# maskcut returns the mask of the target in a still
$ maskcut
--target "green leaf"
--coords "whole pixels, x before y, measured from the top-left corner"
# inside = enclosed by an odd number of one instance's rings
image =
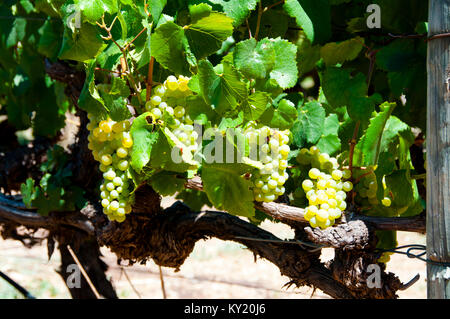
[[[318,142],[317,146],[321,152],[328,153],[326,154],[332,155],[341,149],[341,141],[338,136],[339,129],[340,125],[337,114],[331,114],[325,119],[323,129],[323,133]]]
[[[198,60],[199,59],[211,55],[221,48],[222,42],[232,35],[233,30],[232,19],[221,13],[216,12],[212,12],[207,16],[203,17],[191,24],[184,27],[185,34],[188,40],[192,52]]]
[[[236,68],[248,78],[266,78],[267,75],[273,67],[275,63],[275,50],[272,44],[268,39],[264,39],[258,42],[253,38],[239,42],[236,46],[233,58]]]
[[[161,171],[151,176],[149,183],[153,188],[156,192],[163,196],[170,196],[178,192],[183,190],[187,179],[180,178],[178,173],[171,172],[165,171]]]
[[[356,58],[363,47],[364,43],[364,39],[360,37],[356,37],[339,43],[334,42],[328,43],[322,47],[320,51],[322,57],[327,65],[334,65],[338,63],[342,64],[344,62],[353,60]]]
[[[26,207],[31,208],[32,206],[32,202],[35,197],[35,191],[34,180],[31,178],[27,178],[26,182],[21,184],[21,190],[22,200]]]
[[[191,120],[197,123],[202,125],[206,125],[210,121],[213,123],[215,123],[219,115],[213,110],[209,104],[206,104],[205,100],[201,96],[197,95],[193,95],[186,98],[186,113],[190,116]]]
[[[255,9],[257,4],[257,0],[210,0],[211,3],[218,4],[222,6],[225,13],[229,17],[233,19],[233,26],[236,27],[242,24],[249,15],[251,11]]]
[[[86,65],[86,79],[78,100],[78,106],[87,112],[92,114],[97,117],[106,117],[109,110],[105,105],[103,100],[100,95],[95,85],[94,79],[95,71],[95,61],[93,60]]]
[[[213,207],[213,206],[209,200],[205,192],[189,189],[184,189],[183,191],[179,192],[175,198],[178,200],[182,200],[184,204],[185,204],[190,207],[193,211],[200,211],[204,206]]]
[[[398,143],[398,139],[400,136],[408,140],[411,145],[415,138],[409,126],[398,118],[391,115],[386,123],[380,145],[380,152],[388,152],[396,154],[396,151]]]
[[[61,43],[61,38],[60,34],[61,30],[61,24],[56,22],[53,20],[46,20],[40,29],[39,27],[38,34],[39,32],[40,36],[37,48],[39,53],[49,58],[55,58],[58,54]]]
[[[103,42],[98,31],[95,26],[85,23],[83,23],[80,28],[75,29],[74,33],[67,28],[64,29],[63,39],[61,48],[59,52],[58,57],[63,60],[73,60],[83,62],[96,57],[106,46]]]
[[[41,91],[41,95],[39,100],[35,107],[35,115],[32,121],[33,132],[35,136],[39,136],[52,137],[56,135],[65,125],[65,112],[67,111],[67,107],[60,108],[55,101],[56,97],[54,93],[54,89],[55,88],[51,87]]]
[[[200,4],[189,5],[189,11],[190,17],[192,22],[195,22],[202,18],[210,15],[212,10],[212,8],[209,4],[203,3],[198,3]]]
[[[265,92],[259,92],[259,91],[250,95],[247,100],[242,103],[242,107],[244,114],[245,119],[250,121],[257,120],[265,111],[270,104],[271,100],[270,95]]]
[[[283,98],[278,105],[276,109],[272,106],[267,108],[265,112],[261,115],[260,119],[261,123],[269,126],[275,128],[282,130],[286,129],[290,129],[294,123],[297,117],[297,110],[292,102]]]
[[[398,170],[389,175],[385,176],[386,188],[390,190],[393,196],[391,207],[397,210],[400,214],[406,210],[408,206],[412,204],[414,200],[414,192],[411,180],[408,175],[408,171],[404,169],[405,170]]]
[[[382,138],[384,129],[387,122],[397,103],[391,103],[385,102],[380,106],[381,112],[380,112],[370,119],[369,125],[367,129],[361,137],[358,143],[355,148],[354,159],[355,165],[364,166],[369,166],[377,164],[380,151]]]
[[[159,20],[163,10],[167,3],[167,0],[150,0],[146,3],[148,3],[149,10],[151,14],[152,19],[153,17],[154,24],[157,24]]]
[[[222,209],[232,214],[242,216],[249,217],[253,216],[255,211],[253,205],[253,194],[250,188],[252,183],[241,176],[251,170],[252,168],[243,164],[207,164],[202,166],[202,173],[201,175],[204,189],[209,199],[214,206],[219,209]]]
[[[183,162],[179,163],[175,163],[172,158],[173,142],[169,143],[169,141],[165,133],[159,130],[159,136],[153,146],[151,150],[151,160],[147,165],[156,170],[164,169],[168,171],[178,172],[183,173],[190,169],[193,165]]]
[[[322,43],[329,39],[331,35],[331,13],[329,0],[304,0],[300,1],[296,0],[286,0],[284,3],[283,8],[289,16],[293,17],[299,27],[303,28],[304,31],[309,40],[313,43]]]
[[[187,54],[186,49],[188,49],[188,45],[183,28],[171,21],[168,21],[156,28],[153,34],[150,45],[151,50],[151,54],[155,57],[156,61],[166,68],[177,74],[190,75],[189,66],[186,58]]]
[[[6,47],[7,49],[17,45],[18,42],[24,40],[24,39],[26,35],[26,29],[27,23],[26,19],[22,18],[15,18],[13,22],[12,28],[7,38],[6,43]]]
[[[312,101],[305,104],[299,108],[298,113],[298,118],[295,122],[292,128],[293,140],[294,144],[299,148],[303,147],[306,143],[310,143],[315,144],[323,134],[324,129],[325,115],[325,110],[318,101]]]
[[[379,94],[375,94],[369,97],[367,95],[367,85],[364,74],[360,73],[354,76],[351,75],[352,71],[351,69],[345,69],[334,67],[329,67],[321,74],[321,81],[324,95],[329,103],[334,109],[346,105],[349,116],[356,121],[367,121],[374,109],[376,103],[380,103],[381,96]]]
[[[229,62],[223,62],[223,74],[216,74],[212,65],[208,60],[200,60],[198,68],[199,84],[202,95],[205,100],[217,113],[222,114],[235,109],[240,102],[245,100],[247,96],[247,89],[245,83],[242,82],[236,69]]]
[[[299,39],[296,44],[297,46],[297,64],[299,72],[299,77],[300,77],[307,73],[315,68],[316,64],[321,58],[320,54],[321,46],[319,45],[311,45],[311,43],[302,33]]]
[[[131,126],[130,133],[133,140],[133,146],[131,150],[131,166],[137,173],[141,172],[142,168],[149,162],[153,144],[157,141],[159,135],[158,131],[153,131],[154,125],[148,123],[147,117],[149,117],[151,113],[147,112],[134,119],[134,120]]]
[[[118,9],[118,5],[117,0],[74,0],[78,10],[80,10],[83,20],[92,23],[90,24],[95,24],[96,21],[100,20],[103,15],[105,11],[111,14],[117,13]]]
[[[125,80],[117,77],[112,77],[112,85],[106,84],[99,84],[97,87],[99,90],[101,98],[105,105],[109,109],[108,113],[110,118],[115,121],[120,121],[128,119],[132,116],[127,106],[127,98],[130,94],[130,91]]]
[[[319,141],[316,146],[318,147],[321,152],[331,155],[335,154],[336,152],[340,150],[341,146],[341,141],[338,136],[334,135],[327,135],[322,137]]]
[[[169,128],[165,127],[162,131],[166,137],[171,149],[171,162],[178,164],[182,164],[183,163],[191,166],[188,168],[195,168],[199,165],[195,160],[191,152],[183,151],[186,147],[178,138]],[[179,151],[174,154],[172,152],[174,151]],[[178,158],[174,157],[178,154]],[[176,163],[177,160],[180,163]]]
[[[393,249],[397,247],[397,235],[396,237],[397,232],[395,231],[376,231],[375,233],[377,240],[376,248],[379,249],[383,249],[388,250]]]
[[[270,73],[270,79],[275,80],[282,89],[286,89],[294,86],[297,81],[298,71],[297,67],[296,60],[297,47],[293,44],[286,40],[280,39],[282,38],[278,38],[270,41],[274,41],[273,42],[275,53],[275,64],[273,68]]]

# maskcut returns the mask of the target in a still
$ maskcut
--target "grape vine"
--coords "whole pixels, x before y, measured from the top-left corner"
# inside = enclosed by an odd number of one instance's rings
[[[0,4],[1,17],[0,28],[5,36],[0,39],[0,124],[5,120],[19,132],[30,129],[34,139],[41,137],[56,141],[68,118],[83,111],[89,115],[89,149],[103,176],[94,192],[110,221],[123,222],[133,209],[135,191],[147,184],[162,196],[175,196],[194,207],[214,207],[259,223],[269,216],[254,206],[275,202],[304,209],[304,218],[312,228],[336,227],[350,207],[355,214],[384,217],[412,217],[424,212],[425,200],[415,177],[426,168],[414,166],[410,147],[416,142],[412,127],[425,130],[424,110],[426,91],[425,62],[427,44],[419,38],[427,33],[427,4],[421,1],[399,0],[400,5],[381,0],[383,30],[393,34],[418,34],[417,38],[386,37],[365,26],[365,9],[372,1],[325,1],[319,6],[306,6],[300,1],[164,1],[74,1],[72,6],[58,0],[7,2]],[[65,176],[63,161],[21,182],[24,201],[27,206],[38,206],[40,212],[65,211],[79,206],[92,196],[66,186],[69,176]],[[396,246],[395,231],[379,231],[377,248],[390,249]],[[50,76],[49,66],[59,61],[75,70],[68,76],[55,72]],[[202,190],[187,190],[185,184],[194,177],[202,180]],[[405,6],[415,13],[408,21],[398,22]],[[80,73],[81,80],[72,87],[61,84]],[[77,206],[67,202],[71,192],[77,195]],[[231,163],[217,154],[233,152]],[[20,134],[24,145],[29,141]],[[45,206],[45,198],[53,204]]]

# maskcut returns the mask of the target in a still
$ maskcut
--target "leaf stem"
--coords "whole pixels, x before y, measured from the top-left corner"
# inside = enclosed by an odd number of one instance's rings
[[[154,57],[152,56],[149,63],[147,80],[146,91],[146,100],[147,102],[150,98],[150,95],[153,83],[153,71],[154,61]]]
[[[145,27],[138,33],[139,34],[135,36],[124,48],[124,50],[127,50],[130,45],[146,30],[147,30],[147,27]]]
[[[255,38],[257,41],[260,28],[261,19],[263,12],[261,1],[259,1],[258,4],[258,10],[257,23],[255,33],[254,39]]]
[[[252,38],[252,34],[248,21],[248,19],[246,19],[246,25],[248,30],[249,36],[249,38]]]
[[[263,12],[265,12],[271,9],[276,6],[285,2],[285,0],[280,0],[282,1],[279,1],[266,7],[267,8],[264,8]]]
[[[356,140],[359,129],[360,123],[360,121],[357,121],[355,125],[352,138],[350,142],[349,159],[349,169],[353,178],[353,161],[354,149],[356,144]]]

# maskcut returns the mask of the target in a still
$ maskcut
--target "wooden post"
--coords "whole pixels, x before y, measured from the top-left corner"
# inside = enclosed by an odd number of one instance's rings
[[[450,37],[436,37],[428,42],[427,71],[428,75],[427,124],[426,146],[427,154],[427,255],[429,259],[442,262],[450,262]],[[444,267],[439,265],[427,264],[427,292],[428,298],[437,299],[450,299],[450,267]],[[450,32],[450,0],[429,0],[429,36]]]

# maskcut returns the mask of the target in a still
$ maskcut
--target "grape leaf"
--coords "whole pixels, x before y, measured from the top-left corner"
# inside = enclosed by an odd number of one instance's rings
[[[117,0],[74,0],[77,8],[81,13],[83,21],[87,21],[94,24],[102,17],[105,11],[111,14],[117,13],[118,9],[118,5]]]
[[[84,85],[79,97],[78,102],[78,106],[82,109],[89,113],[93,114],[94,116],[105,117],[109,111],[109,110],[105,105],[95,85],[94,79],[95,73],[95,61],[93,60],[86,65],[86,77]]]
[[[252,168],[244,164],[218,164],[215,163],[211,164],[205,164],[202,168],[202,175],[203,186],[208,198],[214,206],[219,209],[222,209],[232,214],[242,216],[249,217],[254,215],[253,198],[253,194],[250,188],[252,183],[248,180],[243,178],[241,175],[252,170]]]
[[[232,23],[232,19],[221,13],[216,12],[212,12],[208,15],[199,19],[192,24],[188,25],[183,28],[190,47],[192,52],[198,60],[199,59],[208,56],[220,49],[222,45],[222,42],[232,35],[233,30]]]
[[[170,196],[178,192],[183,190],[186,182],[186,179],[179,177],[179,174],[177,173],[165,171],[162,171],[152,175],[148,183],[153,187],[153,189],[157,192],[163,196]]]
[[[383,110],[370,119],[369,125],[367,129],[361,137],[358,143],[355,147],[354,157],[354,161],[355,165],[364,166],[376,165],[380,151],[383,133],[386,123],[395,107],[397,103],[391,103],[385,102],[379,107]]]
[[[393,199],[392,200],[391,207],[397,211],[399,215],[403,212],[413,203],[414,199],[414,192],[411,180],[408,175],[408,171],[405,169],[401,170],[396,170],[391,174],[385,176],[386,186],[392,194]]]
[[[57,58],[64,60],[73,60],[83,62],[96,57],[106,46],[103,42],[98,31],[97,31],[95,27],[87,23],[83,23],[80,28],[75,29],[74,33],[66,27],[64,30],[62,45]]]
[[[367,121],[375,107],[375,104],[380,102],[381,97],[379,94],[375,94],[369,97],[367,95],[367,84],[365,80],[365,76],[361,73],[359,73],[355,76],[351,76],[352,70],[333,67],[328,67],[321,75],[321,80],[323,92],[328,102],[334,109],[342,106],[346,106],[349,115],[352,119],[362,121]]]
[[[319,139],[322,135],[324,131],[325,113],[324,109],[319,102],[315,101],[310,102],[306,103],[298,109],[298,118],[293,125],[292,130],[293,139],[293,143],[299,148],[303,147],[306,143],[310,143],[315,144]]]
[[[181,74],[186,75],[190,74],[188,62],[186,58],[187,54],[186,50],[189,49],[183,28],[171,21],[168,21],[156,28],[152,36],[150,47],[151,53],[160,64],[166,68],[169,69],[177,74]]]
[[[339,43],[333,42],[328,43],[323,46],[320,51],[322,57],[327,65],[334,65],[338,63],[342,64],[347,61],[350,61],[356,58],[363,47],[364,43],[364,39],[360,37],[356,37]]]
[[[6,47],[7,49],[12,47],[16,45],[19,41],[23,41],[26,35],[26,29],[27,23],[26,19],[22,18],[14,18],[11,31],[8,35],[6,42]]]
[[[297,47],[293,44],[286,40],[280,38],[276,38],[278,39],[272,40],[275,52],[275,62],[274,66],[270,72],[270,79],[274,79],[282,89],[286,89],[294,86],[297,81],[298,71],[296,59]]]
[[[133,146],[131,152],[131,165],[134,170],[138,173],[142,170],[145,165],[149,162],[153,144],[157,141],[159,135],[158,131],[153,131],[154,125],[148,123],[147,117],[151,114],[147,112],[134,119],[130,131],[131,136],[133,140]]]
[[[382,139],[381,137],[380,150],[382,152],[389,152],[395,154],[397,153],[397,149],[398,139],[401,136],[409,141],[410,144],[412,144],[415,138],[409,126],[398,118],[391,115],[387,121],[384,129]]]
[[[179,163],[175,163],[172,158],[173,142],[169,143],[169,141],[165,134],[160,129],[159,136],[154,144],[153,144],[150,157],[151,159],[147,166],[156,169],[164,169],[168,171],[178,172],[182,173],[187,171],[193,165],[183,162]]]
[[[259,91],[252,94],[243,102],[242,107],[244,114],[245,119],[250,121],[258,119],[265,111],[270,103],[271,99],[269,94],[265,92],[259,92]]]
[[[304,31],[309,40],[313,43],[322,43],[327,40],[331,35],[331,13],[329,0],[304,0],[300,1],[294,0],[286,0],[284,3],[283,8],[289,16],[293,17],[299,27],[303,28]]]
[[[223,73],[217,75],[211,63],[206,60],[201,60],[199,63],[198,76],[201,93],[207,104],[209,104],[217,113],[222,114],[235,109],[240,102],[245,100],[247,96],[247,89],[245,83],[242,82],[236,69],[229,62],[223,62]]]
[[[239,42],[236,46],[233,58],[236,68],[248,78],[265,78],[275,64],[275,50],[272,44],[268,39],[264,39],[258,42],[253,38]]]
[[[292,102],[283,98],[275,109],[273,106],[268,107],[265,112],[261,115],[260,119],[261,123],[269,126],[275,128],[282,130],[291,128],[293,124],[297,117],[297,110]]]
[[[58,54],[61,43],[61,38],[60,34],[61,30],[61,24],[52,20],[46,20],[40,29],[39,27],[38,34],[39,32],[40,36],[37,48],[39,53],[49,58],[55,58]]]
[[[341,149],[341,141],[338,136],[339,127],[339,122],[337,114],[329,114],[325,119],[323,129],[323,133],[318,142],[316,146],[318,147],[320,151],[328,154],[332,155],[336,152]]]
[[[157,24],[163,11],[163,10],[167,3],[167,0],[149,0],[148,3],[149,10],[153,19],[153,23],[156,24]],[[132,0],[131,3],[133,2]]]
[[[197,95],[193,95],[186,98],[186,113],[190,116],[191,120],[198,124],[205,125],[210,121],[215,123],[219,115],[212,109],[210,105],[205,103],[205,100],[201,96]]]
[[[253,11],[257,4],[257,0],[227,0],[229,1],[223,0],[210,0],[211,3],[218,4],[222,6],[225,13],[229,17],[233,19],[233,26],[236,27],[242,24],[249,15],[252,9]]]
[[[205,192],[189,189],[184,189],[176,195],[175,199],[181,200],[194,211],[200,211],[205,205],[209,207],[213,206],[209,200]]]
[[[320,45],[311,45],[311,42],[302,34],[299,39],[295,44],[297,45],[297,64],[299,72],[299,77],[300,77],[312,70],[313,70],[316,64],[320,59],[320,52],[321,48]]]

